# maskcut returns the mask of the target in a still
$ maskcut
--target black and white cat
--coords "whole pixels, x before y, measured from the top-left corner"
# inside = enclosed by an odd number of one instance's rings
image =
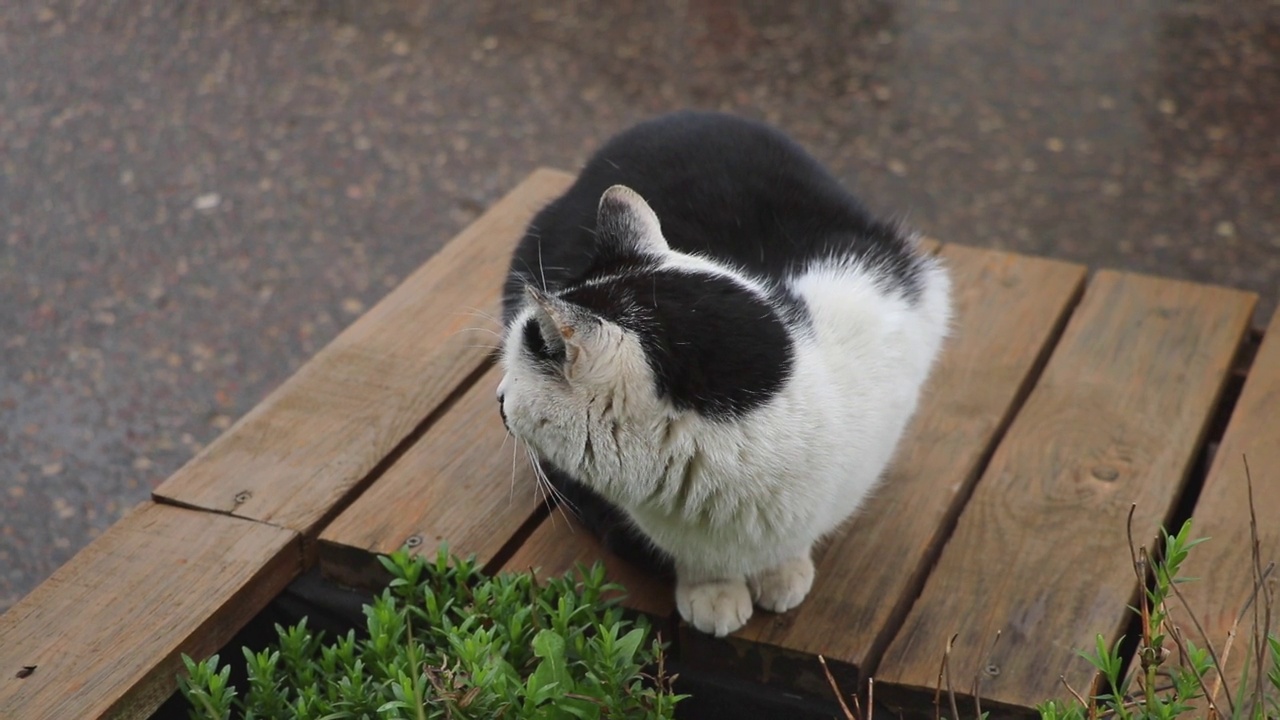
[[[696,629],[722,636],[741,628],[754,606],[782,613],[803,601],[813,582],[812,546],[843,523],[871,493],[893,453],[949,328],[949,278],[939,261],[918,252],[915,238],[896,225],[877,220],[798,145],[767,125],[722,114],[682,112],[642,123],[612,139],[592,158],[568,192],[538,213],[516,251],[505,288],[500,408],[508,430],[531,449],[554,484],[615,553],[674,566],[678,612]]]

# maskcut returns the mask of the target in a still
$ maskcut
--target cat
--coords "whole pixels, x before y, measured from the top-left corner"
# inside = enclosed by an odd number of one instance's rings
[[[801,147],[772,126],[727,114],[684,111],[645,121],[611,139],[592,157],[566,193],[537,213],[514,253],[504,289],[499,408],[506,429],[528,447],[555,488],[612,551],[652,567],[673,571],[679,616],[700,631],[722,637],[740,628],[757,607],[783,613],[802,602],[813,583],[812,547],[850,518],[873,490],[892,456],[948,332],[951,310],[949,277],[941,262],[919,250],[917,238],[896,224],[877,220]]]

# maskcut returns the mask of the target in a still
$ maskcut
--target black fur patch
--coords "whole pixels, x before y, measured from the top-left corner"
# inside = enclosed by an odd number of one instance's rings
[[[706,417],[726,420],[751,410],[770,400],[790,375],[793,365],[794,346],[783,321],[770,305],[734,281],[717,275],[666,270],[628,273],[600,283],[570,288],[559,296],[637,334],[656,382],[658,395],[668,398],[677,408],[693,410]]]
[[[562,342],[548,343],[545,338],[541,327],[536,319],[531,318],[524,324],[522,341],[525,347],[539,367],[552,374],[560,374],[566,360],[566,351]]]

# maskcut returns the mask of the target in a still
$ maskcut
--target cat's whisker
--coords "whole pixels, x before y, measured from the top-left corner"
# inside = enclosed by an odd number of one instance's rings
[[[538,463],[536,457],[531,448],[526,445],[526,455],[529,461],[535,477],[535,487],[539,497],[549,508],[553,505],[553,501],[548,491],[547,484],[547,480],[544,476]]]
[[[545,488],[550,492],[551,497],[556,500],[555,506],[565,521],[571,533],[574,527],[565,511],[566,506],[575,519],[581,520],[582,516],[578,509],[550,479],[536,459],[536,455],[530,449],[530,458],[535,470]]]
[[[449,335],[450,338],[463,334],[478,333],[486,333],[492,335],[500,340],[504,337],[502,334],[496,331],[486,328],[474,326],[469,326],[458,329]]]
[[[509,499],[509,506],[514,503],[516,464],[518,442],[508,429],[498,452],[502,452],[506,445],[508,440],[512,440],[512,450],[511,473]]]
[[[465,312],[461,310],[453,312],[453,315],[457,315],[478,316],[491,322],[500,327],[504,324],[501,321],[487,312],[479,308],[468,306],[464,308]]]
[[[489,334],[501,339],[504,335],[497,331],[488,328],[478,327],[468,327],[457,331],[458,333],[465,332],[481,332]]]
[[[558,511],[565,522],[568,529],[573,532],[573,525],[565,511],[566,505],[575,518],[582,519],[576,507],[555,486],[548,477],[538,461],[534,452],[526,446],[529,458],[534,470],[535,475],[538,479],[538,483],[548,494],[547,498],[549,506]],[[554,512],[551,519],[554,527]]]
[[[526,456],[532,467],[535,479],[534,487],[536,496],[544,503],[550,505],[551,501],[544,486],[544,481],[534,454],[532,450],[526,444],[525,449]]]
[[[542,283],[542,289],[545,293],[547,286],[545,275],[545,270],[543,266],[542,253],[542,245],[540,237],[537,244],[538,250],[539,269]]]
[[[581,513],[575,504],[569,500],[562,490],[558,488],[547,478],[548,487],[552,490],[554,496],[558,499],[558,503],[560,507],[567,507],[572,515],[576,518],[581,519]]]

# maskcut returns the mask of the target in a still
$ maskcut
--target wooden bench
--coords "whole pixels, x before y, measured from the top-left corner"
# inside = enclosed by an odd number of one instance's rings
[[[490,570],[535,568],[550,574],[599,559],[631,591],[626,603],[664,626],[682,669],[748,680],[794,694],[831,697],[816,656],[823,655],[847,692],[874,675],[877,698],[910,714],[930,716],[943,648],[956,635],[951,662],[959,678],[980,673],[986,707],[1018,713],[1046,698],[1064,696],[1059,677],[1086,690],[1093,673],[1074,650],[1129,632],[1136,585],[1126,540],[1126,516],[1135,502],[1134,530],[1149,546],[1159,527],[1194,511],[1196,534],[1214,538],[1192,554],[1185,593],[1212,642],[1220,643],[1252,587],[1243,456],[1251,463],[1264,559],[1280,556],[1280,313],[1261,336],[1248,330],[1255,297],[1235,290],[1084,267],[1063,262],[945,244],[934,248],[952,268],[958,307],[957,328],[881,492],[847,529],[821,549],[814,591],[800,608],[783,616],[760,613],[734,637],[718,641],[678,627],[669,587],[608,556],[566,515],[539,504],[528,465],[505,438],[492,398],[498,377],[491,358],[500,285],[512,246],[534,211],[568,187],[569,175],[544,169],[534,173],[136,508],[0,619],[0,716],[18,718],[146,717],[174,688],[180,653],[212,653],[299,574],[316,563],[337,582],[361,586],[379,580],[375,555],[405,546],[431,553],[443,541],[456,553],[479,555]]]

